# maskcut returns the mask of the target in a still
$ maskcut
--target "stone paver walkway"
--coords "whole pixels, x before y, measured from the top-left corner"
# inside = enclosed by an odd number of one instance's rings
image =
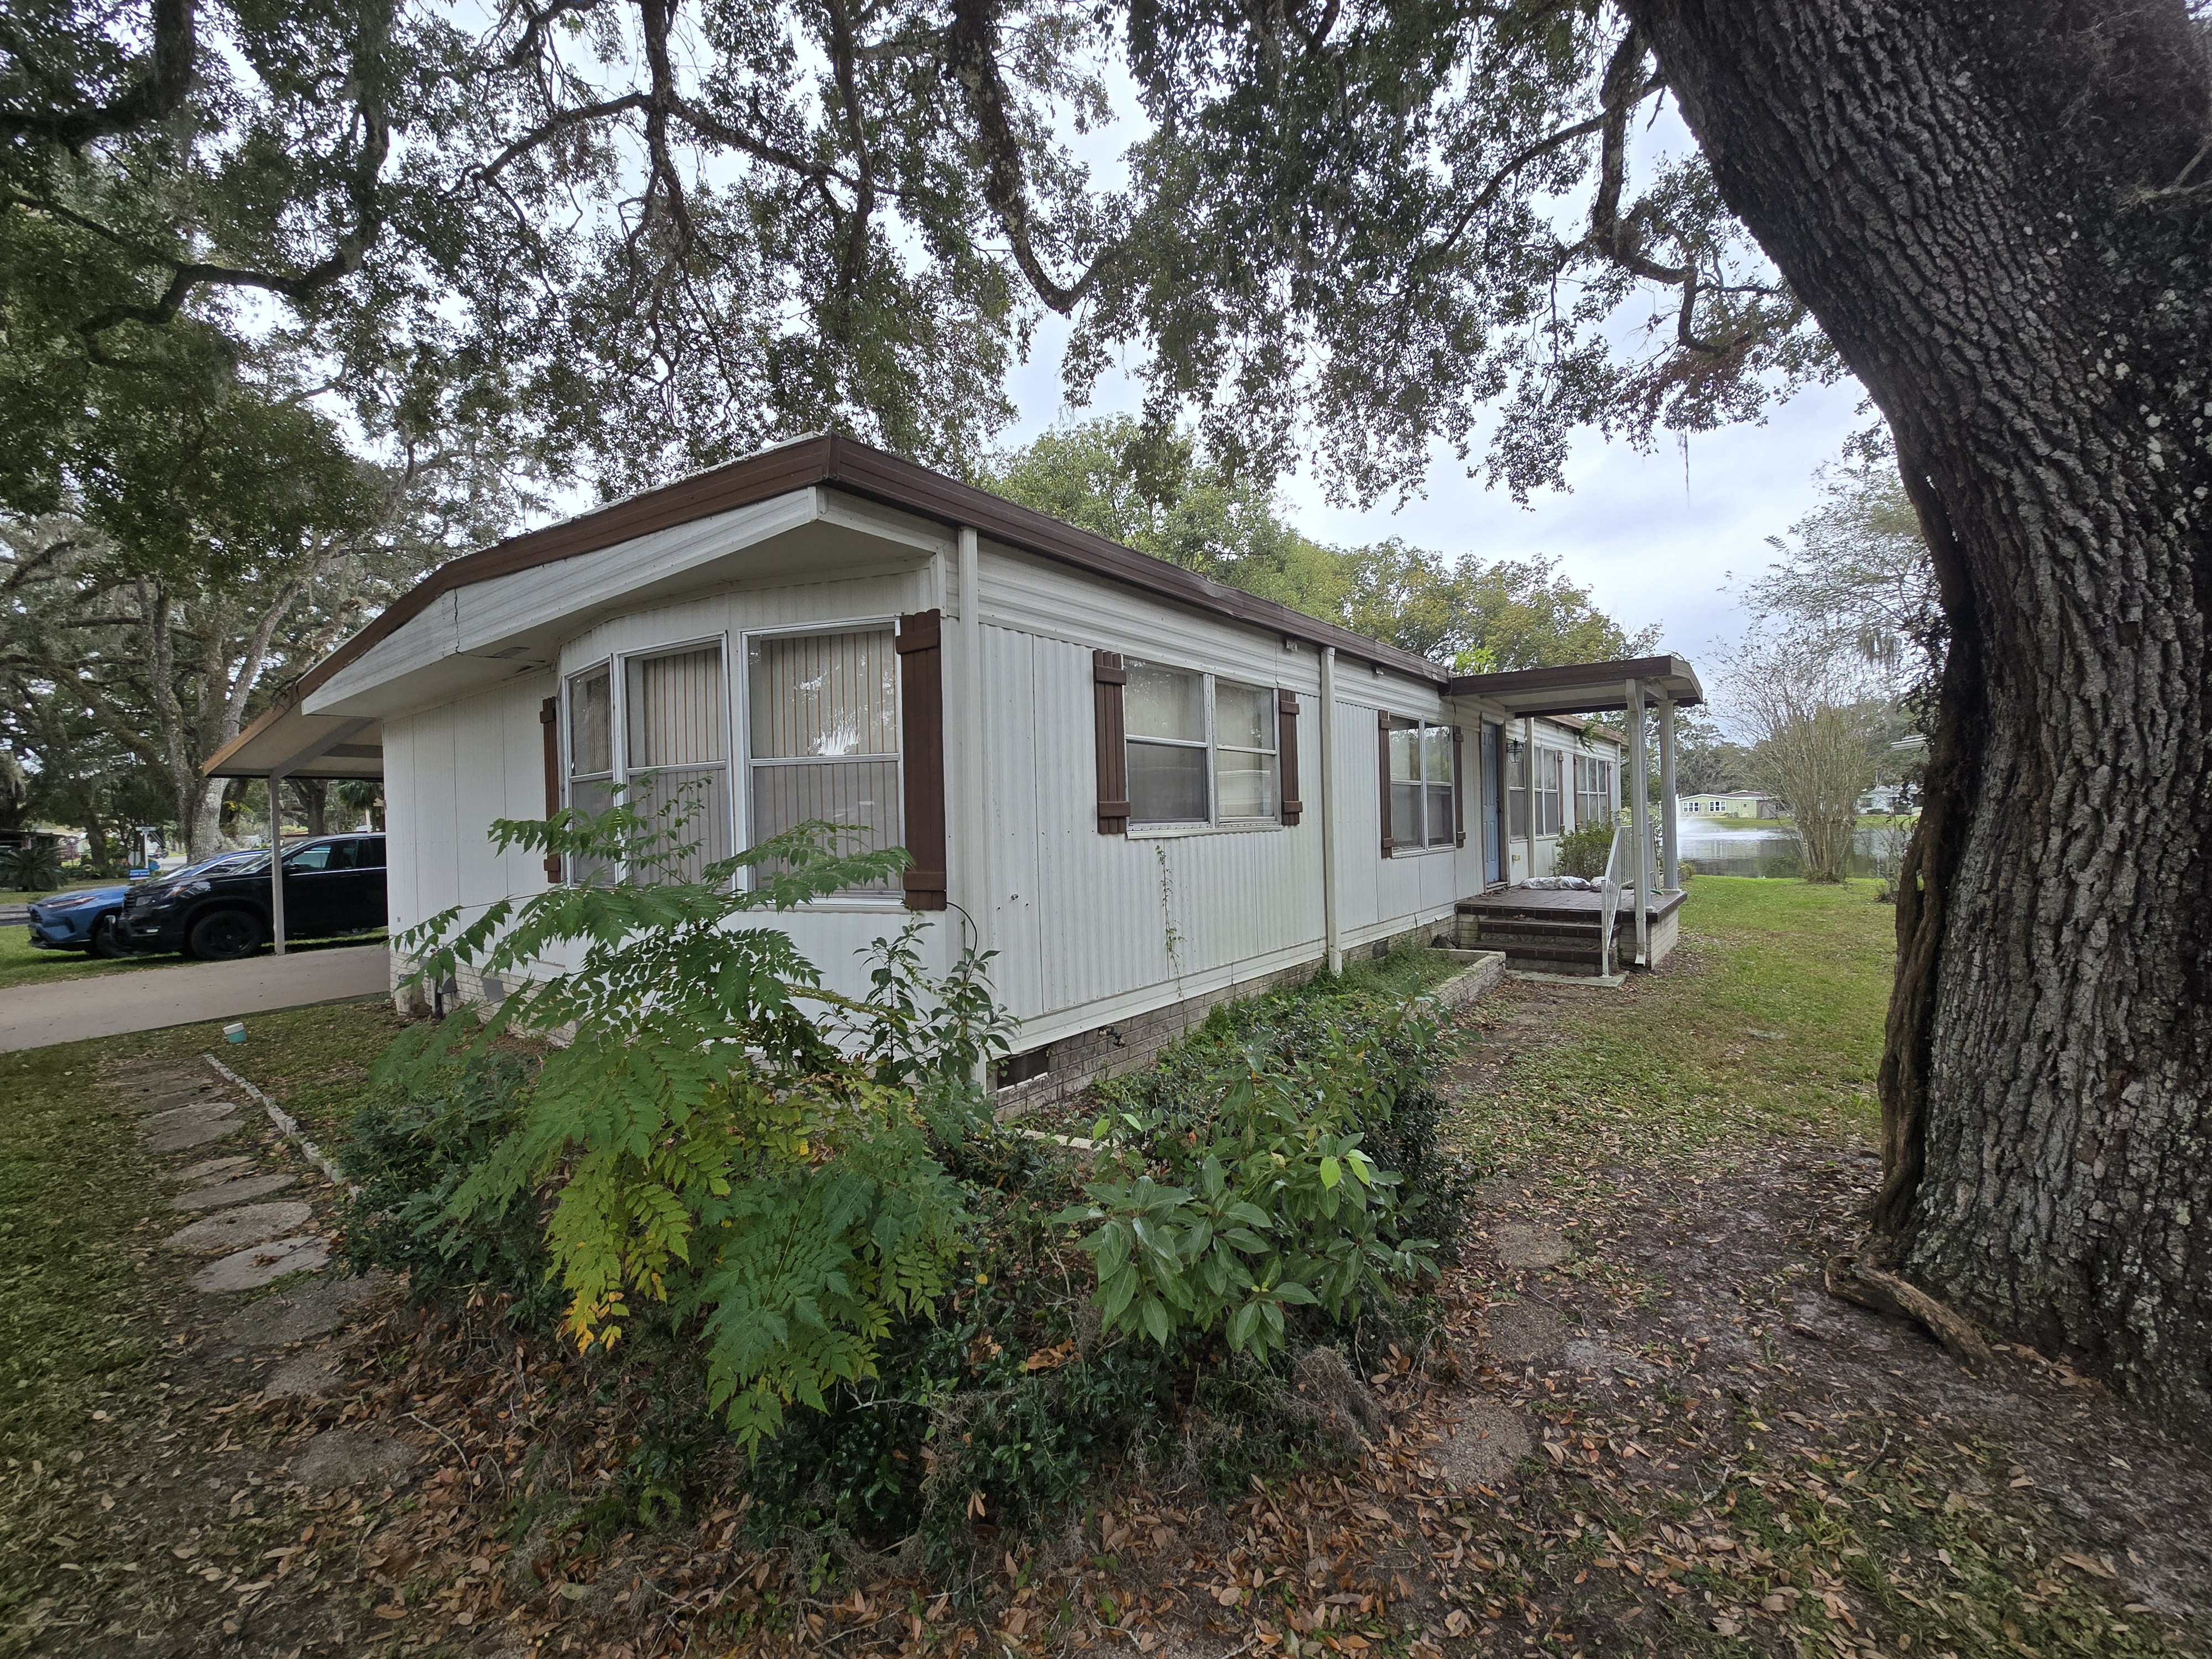
[[[119,975],[100,975],[46,984],[12,987],[0,996],[0,1053],[180,1025],[230,1019],[267,1011],[383,994],[390,987],[389,952],[382,944],[301,950],[280,957],[266,955],[234,962],[198,962]]]

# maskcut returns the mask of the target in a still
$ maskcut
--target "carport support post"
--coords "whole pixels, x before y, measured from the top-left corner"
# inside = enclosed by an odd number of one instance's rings
[[[1635,913],[1636,960],[1638,965],[1650,966],[1650,909],[1653,891],[1654,875],[1650,819],[1647,733],[1643,687],[1638,679],[1626,682],[1626,708],[1630,751],[1632,830],[1638,850]]]
[[[281,786],[285,775],[272,772],[268,780],[270,821],[271,865],[270,869],[270,910],[273,952],[279,957],[286,953],[285,915],[283,866]]]
[[[1680,890],[1678,815],[1676,803],[1676,745],[1675,707],[1671,696],[1662,695],[1657,702],[1660,759],[1660,786],[1663,866],[1662,890],[1671,892]]]

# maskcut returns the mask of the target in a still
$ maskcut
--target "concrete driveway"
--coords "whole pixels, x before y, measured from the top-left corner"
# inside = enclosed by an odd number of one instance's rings
[[[383,994],[390,987],[389,950],[380,945],[305,950],[280,957],[269,954],[234,962],[206,962],[0,989],[0,1052],[33,1048],[94,1038],[240,1017],[279,1009]]]

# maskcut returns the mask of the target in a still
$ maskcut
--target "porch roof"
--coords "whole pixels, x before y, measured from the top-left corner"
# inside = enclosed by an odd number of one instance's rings
[[[1593,664],[1580,664],[1455,677],[1449,681],[1448,695],[1479,698],[1501,705],[1515,717],[1624,711],[1628,706],[1627,682],[1639,681],[1647,697],[1668,697],[1678,707],[1704,704],[1703,689],[1691,664],[1678,656],[1666,655]]]

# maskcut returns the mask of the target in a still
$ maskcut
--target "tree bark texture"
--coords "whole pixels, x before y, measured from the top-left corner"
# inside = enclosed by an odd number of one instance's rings
[[[1804,299],[1887,418],[1936,562],[1951,636],[1926,802],[1899,913],[1900,957],[1882,1076],[1886,1176],[1875,1220],[1890,1259],[1920,1285],[2021,1339],[2093,1362],[2141,1397],[2203,1425],[2212,1415],[2212,670],[2205,657],[2212,589],[2212,151],[2206,40],[2178,0],[1960,5],[1940,0],[1623,0],[1658,59],[1726,198]]]

